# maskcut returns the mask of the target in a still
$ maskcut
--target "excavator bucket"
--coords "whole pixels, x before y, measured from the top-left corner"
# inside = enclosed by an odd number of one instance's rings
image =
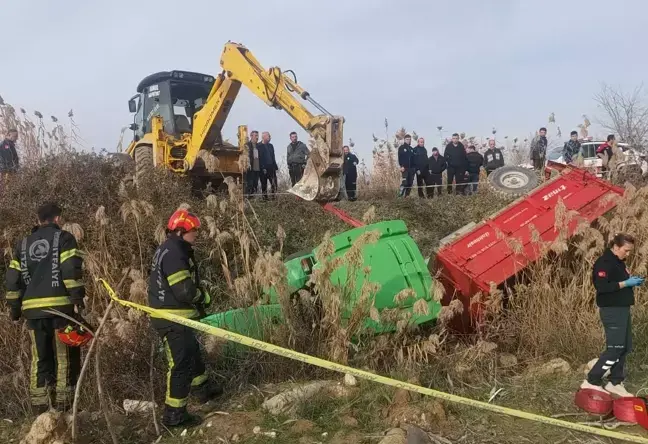
[[[311,142],[311,152],[302,179],[288,191],[308,201],[333,201],[339,193],[343,161],[343,126],[344,118],[339,116],[331,116],[326,119],[324,131],[313,132],[314,136]]]

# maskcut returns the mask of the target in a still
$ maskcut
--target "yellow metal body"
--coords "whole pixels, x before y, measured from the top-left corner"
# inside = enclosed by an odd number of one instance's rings
[[[247,48],[237,43],[229,42],[225,45],[220,62],[223,70],[216,78],[204,106],[193,115],[192,131],[177,138],[164,132],[164,123],[161,116],[152,117],[151,133],[130,144],[126,152],[134,158],[138,146],[152,146],[154,166],[163,166],[177,173],[186,173],[206,176],[242,174],[238,159],[246,152],[247,128],[239,128],[238,146],[223,143],[221,132],[228,115],[242,85],[270,106],[287,112],[312,137],[311,152],[302,180],[292,188],[291,192],[307,200],[329,201],[335,198],[338,192],[343,160],[343,117],[328,114],[314,115],[297,99],[310,100],[309,95],[302,87],[276,67],[265,70]],[[210,162],[208,156],[215,156],[215,162]]]

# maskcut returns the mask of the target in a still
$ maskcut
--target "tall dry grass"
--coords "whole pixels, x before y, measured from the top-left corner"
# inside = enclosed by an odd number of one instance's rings
[[[337,267],[347,266],[351,281],[367,276],[360,253],[361,247],[376,240],[369,232],[340,259],[327,259],[332,247],[329,234],[349,228],[314,205],[289,197],[268,203],[250,203],[237,187],[228,187],[228,194],[196,199],[187,180],[154,171],[148,186],[136,190],[124,177],[132,172],[100,155],[75,152],[72,147],[59,154],[44,151],[44,139],[30,147],[35,159],[11,179],[6,190],[0,196],[0,228],[3,251],[0,273],[6,272],[13,243],[30,231],[37,206],[47,200],[57,200],[64,206],[66,226],[76,236],[85,255],[88,317],[95,324],[107,308],[107,297],[96,281],[99,276],[117,284],[126,270],[130,270],[121,296],[141,304],[146,302],[148,268],[157,245],[163,240],[163,223],[176,208],[187,205],[202,218],[205,227],[196,247],[201,274],[215,299],[213,311],[254,305],[264,298],[263,288],[276,287],[286,322],[268,332],[270,341],[340,362],[384,372],[417,373],[430,385],[453,389],[451,380],[490,381],[499,376],[496,364],[501,353],[515,353],[520,364],[509,371],[518,372],[540,360],[559,356],[579,364],[597,355],[602,344],[590,278],[591,264],[613,232],[630,231],[638,240],[638,248],[628,264],[635,274],[645,273],[648,260],[648,188],[629,189],[613,215],[600,219],[594,228],[581,225],[579,235],[569,240],[560,235],[557,243],[545,246],[548,256],[524,272],[509,299],[495,288],[488,300],[487,322],[476,337],[462,338],[450,337],[443,326],[461,309],[455,303],[443,311],[439,325],[414,329],[408,316],[396,310],[377,313],[372,304],[378,284],[366,281],[357,295],[349,286],[333,284],[329,278]],[[101,361],[103,388],[115,411],[123,399],[148,399],[151,366],[158,402],[163,398],[166,366],[161,351],[148,358],[151,347],[159,351],[159,342],[145,315],[118,307],[111,313],[102,345]],[[486,194],[469,197],[449,196],[434,202],[414,200],[384,203],[379,200],[374,208],[356,202],[368,221],[404,218],[427,256],[439,239],[466,224],[464,217],[482,218],[507,203]],[[302,364],[254,351],[230,359],[219,341],[207,337],[208,364],[213,376],[227,382],[231,391],[245,383],[320,376],[318,372]],[[16,419],[29,412],[28,395],[29,342],[24,327],[10,322],[3,301],[0,314],[0,385],[5,388],[0,404],[0,416]],[[288,288],[283,258],[318,244],[321,267],[314,275],[307,292]],[[397,324],[397,332],[376,337],[364,334],[361,321],[367,316]],[[95,384],[88,383],[82,392],[81,409],[97,410],[98,396]],[[646,304],[641,290],[637,310],[637,331],[646,330]],[[22,139],[38,141],[38,127],[22,122]],[[360,300],[346,324],[342,322],[342,309],[353,296]],[[392,171],[393,143],[386,147],[385,172]],[[557,227],[575,216],[565,211],[558,211]],[[394,296],[396,303],[411,296],[404,292]],[[432,296],[440,300],[443,294],[436,284]],[[454,214],[458,205],[465,205],[461,215]]]

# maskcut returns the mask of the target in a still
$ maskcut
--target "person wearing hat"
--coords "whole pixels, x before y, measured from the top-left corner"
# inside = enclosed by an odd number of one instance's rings
[[[431,155],[428,160],[429,179],[431,188],[428,189],[428,197],[431,199],[436,191],[437,196],[441,196],[442,180],[442,173],[447,169],[447,165],[445,157],[440,155],[437,147],[433,147],[432,150]]]
[[[209,294],[201,285],[193,249],[201,223],[198,217],[184,209],[178,209],[170,218],[167,225],[167,239],[156,251],[153,258],[149,280],[148,300],[151,308],[191,319],[197,319],[204,316],[205,307],[209,306],[211,299]],[[187,404],[190,393],[203,403],[222,393],[222,388],[209,380],[201,354],[200,347],[193,329],[167,320],[151,314],[151,323],[163,341],[169,365],[165,406],[162,422],[166,427],[173,427],[199,424],[202,419],[187,412]]]

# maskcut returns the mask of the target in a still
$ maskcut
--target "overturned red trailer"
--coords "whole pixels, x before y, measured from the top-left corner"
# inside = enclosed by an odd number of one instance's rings
[[[445,289],[444,305],[458,297],[464,304],[463,322],[477,319],[480,306],[469,302],[476,293],[488,294],[492,285],[501,286],[513,279],[520,271],[539,258],[542,253],[533,239],[534,230],[545,243],[556,239],[560,231],[556,229],[556,207],[560,198],[568,211],[574,210],[580,215],[568,224],[568,235],[572,236],[582,218],[591,223],[616,206],[624,190],[607,182],[584,170],[550,162],[545,173],[555,176],[536,189],[480,223],[466,226],[442,240],[434,261],[430,261],[431,272],[438,277]]]

